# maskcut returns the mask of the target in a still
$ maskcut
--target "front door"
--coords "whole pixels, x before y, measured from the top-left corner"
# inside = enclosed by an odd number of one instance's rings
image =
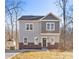
[[[43,40],[42,45],[43,43],[43,48],[46,48],[46,38],[41,39]]]

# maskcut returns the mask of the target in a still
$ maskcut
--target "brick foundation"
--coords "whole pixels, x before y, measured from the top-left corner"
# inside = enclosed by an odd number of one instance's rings
[[[19,49],[39,49],[43,48],[40,42],[38,45],[36,45],[33,43],[28,43],[28,45],[24,45],[23,43],[19,43]],[[58,47],[58,43],[55,43],[55,45],[50,45],[52,44],[48,43],[48,47],[46,48],[51,49],[57,49]]]

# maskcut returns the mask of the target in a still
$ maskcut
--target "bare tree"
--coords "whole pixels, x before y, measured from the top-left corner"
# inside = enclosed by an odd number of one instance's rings
[[[19,16],[20,16],[21,14],[20,14],[22,12],[23,9],[22,7],[24,2],[22,0],[6,0],[6,5],[5,5],[5,13],[6,13],[6,16],[9,16],[9,18],[5,20],[8,20],[9,19],[11,24],[10,25],[11,25],[10,28],[11,28],[11,39],[14,39],[14,37],[13,37],[13,31],[16,31],[16,36],[15,36],[16,37],[15,40],[16,40],[16,43],[18,39],[17,39],[17,20]],[[17,46],[17,43],[16,46]],[[14,28],[14,27],[16,27]],[[15,23],[15,24],[14,24]],[[13,29],[14,29],[14,30]]]
[[[69,24],[72,24],[74,22],[72,21],[73,20],[73,17],[72,17],[72,11],[74,10],[71,8],[72,7],[72,4],[70,5],[68,3],[69,0],[58,0],[56,1],[57,4],[56,5],[61,9],[61,14],[63,18],[63,27],[64,27],[61,34],[62,34],[62,38],[63,38],[63,48],[65,50],[66,48],[65,48],[65,45],[66,45],[66,37],[67,37],[66,34],[67,31],[66,31],[67,26],[69,26]],[[63,33],[63,34],[62,33]]]
[[[12,17],[13,13],[12,15],[13,11],[11,12],[8,8],[7,6],[6,9],[8,13],[7,15],[8,15],[10,19],[10,24],[11,22],[10,26],[11,24],[11,38],[9,39],[13,39],[13,15]],[[7,21],[7,20],[6,19],[6,21]]]
[[[5,36],[6,40],[9,40],[10,38],[10,28],[8,22],[6,20],[5,27]]]
[[[65,21],[66,24],[65,25],[68,26],[68,25],[73,23],[73,5],[72,5],[72,2],[71,2],[72,0],[56,0],[55,4],[56,4],[56,6],[61,10],[61,15],[62,15],[62,17],[65,17],[65,19],[66,21]],[[63,16],[63,13],[65,16]],[[70,2],[70,3],[69,2]],[[65,14],[64,13],[65,13]],[[63,19],[64,19],[64,18]]]
[[[66,19],[66,13],[65,15],[66,11],[66,1],[68,0],[62,0],[63,5],[63,9],[61,10],[63,10],[63,14],[64,26],[64,32],[63,30],[64,36],[64,47],[65,45],[65,40],[66,42],[65,37],[66,39],[65,35],[66,23],[65,25]],[[65,46],[64,49],[65,51]]]
[[[21,4],[24,3],[20,0],[19,1],[15,1],[14,4],[14,8],[16,6],[18,7],[13,9],[15,17],[15,18],[16,30],[15,28],[16,32],[16,37],[15,35],[16,43],[17,41],[18,42],[17,34],[18,36],[17,31],[17,20],[19,16],[19,12],[21,12],[22,11]],[[17,43],[16,44],[17,47]]]

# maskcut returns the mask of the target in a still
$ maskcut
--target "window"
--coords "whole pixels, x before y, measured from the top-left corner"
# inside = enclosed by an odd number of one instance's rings
[[[29,24],[26,24],[26,30],[29,30]]]
[[[33,27],[31,23],[30,25],[30,30],[32,30],[32,26]]]
[[[28,30],[26,31],[31,30],[33,29],[33,24],[28,23],[28,25],[26,22],[25,26],[25,30]]]
[[[54,31],[55,29],[55,23],[53,23],[49,22],[51,23],[46,23],[46,30],[49,31]]]
[[[27,38],[24,38],[24,44],[27,44]]]
[[[47,24],[47,30],[51,29],[50,28],[50,24]]]
[[[34,40],[34,41],[37,46],[38,42],[38,37],[35,37]]]
[[[51,30],[55,29],[54,28],[54,24],[51,24]]]

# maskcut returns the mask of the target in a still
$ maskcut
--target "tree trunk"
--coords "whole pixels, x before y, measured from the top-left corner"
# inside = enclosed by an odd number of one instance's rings
[[[66,8],[66,0],[62,0],[63,4],[63,14],[64,26],[64,33],[63,31],[64,35],[64,38],[63,36],[64,40],[64,51],[65,49],[65,39],[66,39],[65,35],[66,31],[65,33],[66,27],[65,25],[67,24],[65,24],[66,20],[65,14],[66,10],[65,6]]]
[[[15,39],[16,43],[16,47],[18,47],[18,43],[17,45],[18,41],[17,36],[17,11],[15,9],[16,21],[16,41]]]

